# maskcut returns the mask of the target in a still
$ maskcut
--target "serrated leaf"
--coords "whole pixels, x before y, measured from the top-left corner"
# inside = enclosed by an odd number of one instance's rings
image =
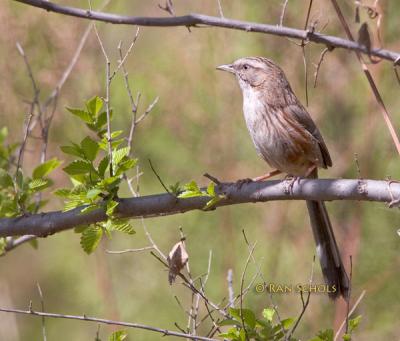
[[[130,148],[131,147],[126,147],[116,150],[114,150],[112,155],[113,159],[113,163],[114,167],[118,165],[122,160],[123,158],[129,154]]]
[[[53,158],[43,163],[34,169],[33,174],[33,178],[35,179],[42,178],[46,176],[52,171],[60,165],[62,163],[57,158]]]
[[[275,310],[271,308],[266,308],[265,310],[264,308],[262,314],[263,316],[266,320],[271,322],[275,313]]]
[[[122,341],[126,339],[127,335],[127,334],[126,330],[120,330],[112,333],[109,338],[109,341]]]
[[[103,179],[106,170],[109,165],[109,157],[107,156],[100,161],[98,168],[98,172],[101,178],[102,177]]]
[[[64,168],[63,169],[67,174],[72,175],[76,175],[89,173],[92,169],[92,167],[90,163],[81,160],[78,160],[74,161]]]
[[[114,211],[118,205],[118,202],[113,200],[109,200],[107,203],[106,210],[106,215],[110,217],[113,215]]]
[[[90,113],[86,111],[80,109],[76,109],[67,107],[66,109],[71,113],[74,115],[79,117],[80,119],[89,124],[93,124],[94,123],[94,119]]]
[[[60,149],[66,154],[72,155],[74,156],[83,157],[84,155],[83,151],[81,149],[78,145],[74,144],[73,145],[61,146]]]
[[[13,180],[12,178],[4,169],[0,168],[0,187],[4,188],[13,187]]]
[[[30,181],[28,186],[31,191],[36,192],[44,189],[50,185],[52,183],[47,179],[32,179],[34,180]]]
[[[64,206],[63,210],[64,212],[69,211],[76,208],[77,207],[82,205],[83,204],[82,200],[76,199],[75,200],[71,200],[65,203]]]
[[[60,197],[67,198],[68,198],[71,193],[71,190],[66,188],[60,188],[53,192],[56,195]]]
[[[114,231],[113,230],[129,234],[131,235],[136,233],[135,231],[127,219],[109,219],[106,224],[106,228],[110,231]]]
[[[92,116],[97,116],[103,105],[103,101],[100,97],[96,96],[95,96],[86,102],[86,106],[90,114],[94,115]]]
[[[81,142],[81,147],[84,154],[87,159],[91,161],[94,161],[96,157],[99,150],[99,148],[98,143],[89,137],[87,135]]]
[[[129,158],[126,160],[121,162],[118,166],[116,172],[115,170],[115,175],[118,176],[131,169],[137,164],[137,159],[129,159]]]
[[[81,235],[80,243],[84,251],[88,254],[92,253],[97,247],[101,239],[103,234],[103,230],[100,227],[96,226],[90,226],[84,230]]]

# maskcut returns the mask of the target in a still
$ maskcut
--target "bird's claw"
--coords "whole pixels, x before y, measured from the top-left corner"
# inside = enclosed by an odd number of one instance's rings
[[[293,194],[293,190],[294,184],[297,182],[299,184],[301,178],[297,176],[293,176],[289,175],[285,177],[284,182],[284,190],[285,194],[291,195]]]
[[[244,184],[248,184],[254,181],[252,180],[254,179],[248,178],[244,178],[246,179],[241,179],[237,181],[236,180],[235,186],[236,186],[239,191]]]

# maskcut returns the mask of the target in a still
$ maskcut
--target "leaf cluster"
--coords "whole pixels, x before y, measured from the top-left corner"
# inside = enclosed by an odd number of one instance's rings
[[[293,328],[295,324],[295,318],[289,318],[274,322],[275,310],[274,308],[265,308],[262,312],[262,318],[257,318],[255,313],[250,309],[240,309],[230,308],[229,311],[230,318],[224,320],[219,323],[220,326],[233,326],[225,332],[220,334],[219,336],[232,341],[247,341],[251,340],[258,341],[272,341],[287,340],[287,335],[291,335],[290,328]],[[348,324],[349,322],[348,332],[343,335],[343,341],[351,341],[352,334],[358,326],[361,320],[361,316],[358,316],[353,319],[349,319]],[[317,335],[308,341],[334,341],[334,333],[332,329],[327,329],[322,331],[319,331]],[[290,341],[298,341],[298,339],[290,336]]]
[[[118,192],[125,173],[137,165],[137,159],[130,157],[130,146],[121,146],[125,140],[120,137],[123,131],[114,131],[107,135],[107,111],[102,111],[103,105],[103,100],[96,96],[86,102],[84,109],[66,108],[70,113],[76,116],[94,133],[94,137],[86,136],[79,144],[73,143],[60,147],[63,152],[75,158],[63,169],[68,175],[73,185],[71,189],[65,188],[57,190],[55,194],[65,199],[64,211],[72,210],[79,206],[84,206],[80,213],[84,214],[97,209],[104,209],[108,217],[107,221],[89,226],[80,226],[74,230],[81,235],[81,246],[85,252],[90,253],[94,251],[105,233],[109,238],[113,230],[131,234],[136,233],[127,219],[120,219],[114,214],[118,204]],[[112,119],[112,110],[108,116]],[[111,146],[111,154],[108,147]]]

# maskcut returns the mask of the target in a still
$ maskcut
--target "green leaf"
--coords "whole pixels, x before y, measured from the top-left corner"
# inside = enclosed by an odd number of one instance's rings
[[[90,189],[86,194],[87,199],[91,199],[92,200],[97,198],[100,193],[102,193],[102,191],[101,190],[97,188],[92,188],[94,189]]]
[[[8,128],[6,127],[4,127],[0,129],[0,144],[3,144],[8,135]]]
[[[204,196],[204,193],[201,192],[196,182],[195,181],[191,181],[191,182],[184,185],[184,191],[178,195],[178,198],[187,198],[191,197]]]
[[[16,182],[19,187],[20,188],[22,189],[23,188],[24,180],[23,174],[21,170],[22,169],[19,169],[16,174]]]
[[[127,219],[109,219],[106,224],[106,228],[110,231],[114,230],[117,231],[129,234],[131,235],[136,233],[135,231],[129,222],[129,220]]]
[[[316,338],[314,338],[311,340],[309,341],[333,341],[334,336],[333,329],[327,329],[323,331],[319,331]]]
[[[82,225],[75,227],[74,230],[75,233],[82,233],[85,229],[89,227],[89,225]]]
[[[137,162],[137,159],[132,159],[128,158],[127,160],[121,162],[117,168],[116,172],[115,170],[115,175],[118,176],[131,169],[136,166]]]
[[[32,239],[29,241],[29,243],[33,249],[37,250],[38,248],[38,239],[36,238]]]
[[[223,326],[234,325],[240,327],[242,325],[241,322],[238,321],[233,319],[227,319],[222,321],[221,320],[218,324],[219,326]]]
[[[95,210],[99,208],[99,206],[95,204],[91,204],[83,208],[80,212],[81,214],[88,213]]]
[[[60,149],[66,154],[72,155],[74,156],[83,157],[84,155],[84,154],[81,148],[76,144],[72,144],[74,145],[61,146]]]
[[[215,187],[215,183],[211,182],[210,183],[207,188],[207,194],[210,196],[214,197],[216,196]]]
[[[292,318],[289,318],[285,319],[281,321],[281,325],[282,325],[284,329],[288,330],[293,324],[295,320]]]
[[[71,192],[71,190],[66,188],[62,188],[55,190],[53,193],[58,196],[60,197],[67,198],[70,196]]]
[[[94,119],[90,113],[86,111],[80,109],[68,108],[69,107],[65,108],[71,113],[74,115],[79,117],[80,119],[89,124],[93,124],[94,123]]]
[[[254,312],[249,309],[240,309],[230,308],[229,310],[229,314],[233,316],[236,320],[241,321],[243,320],[247,325],[253,329],[255,327],[256,323],[256,318]]]
[[[351,334],[345,333],[342,337],[343,341],[351,341]]]
[[[99,243],[101,239],[103,234],[103,230],[100,227],[96,226],[89,226],[82,232],[81,237],[80,243],[84,251],[88,254],[92,253],[95,250]]]
[[[84,154],[87,159],[91,161],[94,161],[96,157],[99,150],[99,148],[98,143],[89,137],[87,135],[81,142],[81,147]]]
[[[127,334],[126,330],[120,330],[112,333],[109,338],[109,341],[122,341],[126,339],[127,335]]]
[[[93,169],[91,164],[85,161],[79,160],[75,160],[77,161],[74,161],[64,168],[63,169],[67,174],[72,175],[76,175],[89,173]]]
[[[180,182],[176,182],[174,185],[170,185],[169,188],[170,191],[176,196],[178,196],[179,192],[181,192]]]
[[[113,214],[115,209],[118,205],[118,202],[113,200],[109,200],[107,203],[106,214],[107,216],[111,217]]]
[[[219,197],[214,197],[210,200],[209,200],[203,208],[203,210],[209,210],[214,209],[216,204],[223,198]]]
[[[107,122],[107,112],[103,111],[105,112],[101,112],[98,116],[96,124],[97,129],[99,129],[103,127]],[[110,111],[110,119],[112,119],[113,114],[112,116],[113,111],[111,109]]]
[[[122,160],[123,158],[129,154],[130,148],[131,147],[126,147],[116,150],[114,150],[112,155],[113,159],[113,163],[114,167],[118,165]]]
[[[348,329],[350,334],[358,327],[361,321],[362,315],[360,315],[354,318],[349,320],[349,327]]]
[[[60,165],[62,163],[57,158],[53,158],[43,163],[34,169],[33,174],[33,178],[35,179],[42,178],[46,176],[52,171]]]
[[[13,187],[13,180],[12,178],[4,169],[0,168],[0,187],[4,188]]]
[[[51,185],[51,181],[48,179],[32,179],[34,180],[30,181],[28,186],[30,190],[34,191],[32,192],[37,192],[42,190],[50,186]]]
[[[98,172],[101,178],[102,177],[103,179],[106,170],[109,165],[109,158],[110,157],[106,156],[100,161],[98,168]]]
[[[86,106],[90,114],[94,115],[92,116],[97,116],[103,105],[103,101],[100,97],[96,96],[95,96],[86,102]]]
[[[268,321],[272,322],[274,314],[275,314],[275,310],[272,308],[267,308],[263,310],[262,314],[264,318]]]

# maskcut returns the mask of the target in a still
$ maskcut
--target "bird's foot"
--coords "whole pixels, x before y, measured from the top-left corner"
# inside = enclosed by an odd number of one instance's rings
[[[236,186],[239,191],[244,184],[248,184],[252,182],[254,182],[254,180],[250,178],[244,178],[246,179],[241,179],[237,181],[236,180],[235,186]]]
[[[299,184],[301,178],[297,176],[287,175],[284,179],[284,190],[285,194],[292,195],[293,193],[293,188],[296,182]]]

